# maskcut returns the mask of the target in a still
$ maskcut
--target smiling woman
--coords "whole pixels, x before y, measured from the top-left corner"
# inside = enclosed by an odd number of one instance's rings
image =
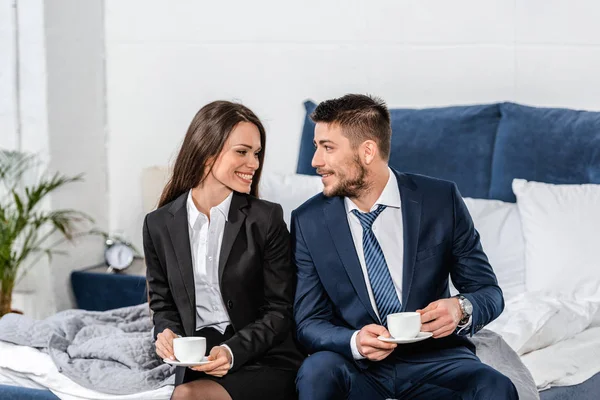
[[[219,100],[203,107],[192,120],[173,168],[173,173],[162,194],[158,209],[146,216],[143,232],[150,306],[153,311],[157,355],[171,364],[186,359],[200,359],[208,352],[207,361],[177,368],[173,399],[286,399],[295,397],[295,376],[303,357],[296,347],[292,334],[292,305],[295,289],[295,270],[291,259],[290,242],[281,206],[257,198],[265,145],[265,131],[260,121],[251,110],[239,104]],[[179,336],[206,338],[206,353],[178,355],[179,360],[175,359],[173,340]]]
[[[239,192],[246,193],[251,192],[254,175],[260,167],[259,157],[262,158],[261,136],[259,128],[253,123],[244,121],[237,124],[230,134],[221,151],[201,186],[208,185],[218,182],[224,186]]]
[[[230,183],[236,178],[232,176],[227,178],[227,172],[221,168],[230,169],[230,173],[241,173],[252,174],[252,179],[247,179],[244,186],[237,185],[231,189],[258,196],[258,187],[264,156],[263,148],[266,144],[266,137],[263,125],[253,112],[243,105],[224,101],[215,101],[201,108],[191,122],[176,160],[172,176],[165,188],[159,202],[160,207],[174,200],[182,194],[193,188],[203,184],[205,180],[224,179],[223,184]],[[251,161],[249,166],[245,166],[245,161]],[[234,161],[237,154],[238,162]]]

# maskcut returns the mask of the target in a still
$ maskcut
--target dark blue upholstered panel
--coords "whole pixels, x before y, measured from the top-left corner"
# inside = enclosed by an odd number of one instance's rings
[[[58,400],[59,398],[50,391],[46,390],[34,389],[22,387],[5,385],[0,385],[0,399],[5,400]]]
[[[314,133],[314,127],[315,125],[312,121],[309,116],[315,109],[317,105],[311,101],[305,101],[304,106],[306,111],[300,144],[299,156],[297,164],[297,174],[316,175],[316,171],[311,165],[311,161],[314,154],[314,147],[313,143]]]
[[[500,116],[498,104],[486,105],[464,106],[423,109],[390,109],[393,134],[390,161],[390,165],[401,171],[428,175],[456,182],[463,196],[479,198],[488,198],[490,184],[492,155]],[[314,133],[314,124],[308,116],[316,106],[313,102],[305,102],[307,112],[305,120],[297,169],[297,173],[316,174],[310,163],[314,150],[312,142]]]
[[[417,110],[405,109],[390,110],[393,134],[390,160],[389,164],[400,171],[418,173],[456,182],[461,193],[465,197],[488,198],[491,172],[491,159],[494,148],[494,143],[500,116],[498,106],[493,105],[466,106],[435,108]]]
[[[514,178],[518,178],[549,183],[566,184],[600,183],[600,112],[595,112],[548,108],[536,108],[510,103],[500,104],[501,118],[497,135],[492,170],[490,197],[506,201],[516,201],[510,184]]]
[[[78,308],[93,311],[104,311],[129,306],[141,304],[147,301],[146,286],[145,276],[129,275],[115,273],[111,274],[105,273],[98,273],[86,271],[75,271],[71,273],[71,282]]]

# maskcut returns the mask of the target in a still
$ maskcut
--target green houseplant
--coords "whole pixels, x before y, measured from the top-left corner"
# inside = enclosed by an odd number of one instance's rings
[[[36,174],[41,164],[37,156],[14,151],[0,150],[0,317],[11,311],[12,294],[16,283],[44,256],[51,258],[52,254],[61,253],[56,247],[66,240],[70,241],[77,235],[76,230],[78,223],[86,221],[92,222],[91,218],[82,212],[70,209],[49,210],[43,204],[48,195],[54,191],[70,183],[83,180],[81,175],[69,177],[58,173],[52,174]]]

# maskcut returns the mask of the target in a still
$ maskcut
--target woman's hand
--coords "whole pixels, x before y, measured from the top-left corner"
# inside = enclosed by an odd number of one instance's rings
[[[225,347],[221,346],[216,346],[211,349],[208,359],[210,363],[190,368],[196,371],[203,372],[210,375],[218,377],[222,377],[227,374],[230,368],[231,364],[231,354]]]
[[[175,360],[173,349],[173,339],[179,336],[167,328],[162,332],[157,335],[157,339],[155,343],[156,351],[157,355],[162,359],[166,359]]]

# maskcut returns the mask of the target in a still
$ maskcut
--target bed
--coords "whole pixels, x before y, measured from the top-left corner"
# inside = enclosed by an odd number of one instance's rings
[[[594,286],[594,280],[561,297],[551,292],[530,291],[527,286],[539,281],[530,279],[525,260],[527,250],[519,204],[525,204],[526,196],[516,197],[512,184],[515,178],[551,184],[600,184],[600,113],[529,107],[511,103],[492,104],[416,110],[391,109],[393,134],[390,165],[400,170],[430,175],[456,182],[472,215],[486,251],[495,270],[507,301],[505,313],[489,327],[502,336],[529,369],[543,400],[572,399],[585,400],[597,399],[600,388],[600,285]],[[45,398],[78,399],[168,399],[173,387],[167,384],[151,391],[118,395],[90,389],[65,378],[50,355],[27,346],[19,346],[0,342],[0,398],[14,399]],[[287,223],[293,209],[321,190],[321,181],[310,164],[314,149],[312,143],[314,126],[308,117],[317,105],[308,100],[304,105],[306,113],[301,139],[296,173],[286,175],[265,171],[261,183],[261,197],[281,203]],[[167,173],[163,166],[145,169],[142,179],[145,211],[150,211],[155,205]],[[10,363],[11,369],[7,368],[7,356],[12,360],[30,360],[27,364]],[[33,359],[38,369],[31,371]]]
[[[542,400],[568,399],[589,400],[600,398],[600,255],[576,258],[587,266],[542,271],[556,257],[566,259],[586,251],[589,256],[597,244],[600,213],[600,176],[600,113],[565,109],[531,107],[513,103],[492,104],[422,109],[391,109],[392,135],[390,165],[400,171],[424,174],[456,182],[472,215],[486,251],[507,299],[507,305],[502,320],[488,326],[502,334],[518,353],[534,377]],[[310,187],[313,192],[319,185],[310,181],[315,172],[311,165],[314,125],[309,116],[317,105],[309,100],[304,105],[306,111],[296,172],[304,175],[302,183],[289,185],[287,191],[279,189],[278,199],[290,210],[298,205],[297,187]],[[581,226],[555,227],[554,221],[543,221],[548,210],[571,212],[568,203],[584,210],[577,216]],[[551,247],[550,229],[559,229],[557,235],[565,235],[559,252]],[[568,247],[572,238],[578,236],[590,242],[585,250]],[[545,320],[539,315],[542,309],[547,311]],[[540,232],[542,226],[550,232]],[[535,329],[527,325],[536,322]],[[539,254],[542,247],[547,254]],[[268,189],[275,195],[273,187]]]

